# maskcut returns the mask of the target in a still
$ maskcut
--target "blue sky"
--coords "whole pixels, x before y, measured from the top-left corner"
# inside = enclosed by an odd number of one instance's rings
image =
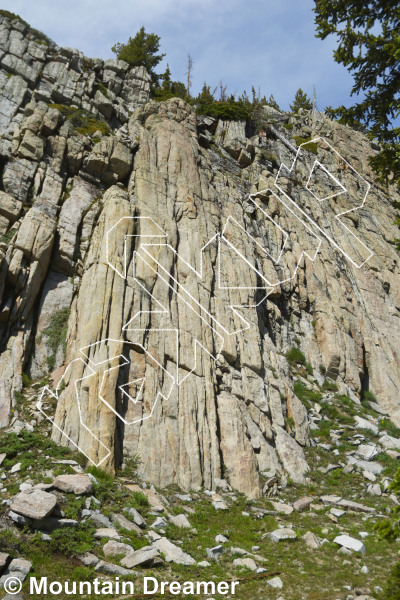
[[[189,0],[39,0],[33,2],[25,0],[2,0],[1,7],[17,13],[34,27],[38,28],[60,45],[78,48],[90,57],[112,58],[111,46],[116,42],[124,42],[144,24],[146,31],[157,33],[161,38],[161,51],[165,53],[172,72],[173,79],[184,80],[188,52],[193,58],[193,92],[199,91],[204,81],[214,87],[222,80],[230,92],[240,93],[245,89],[249,91],[253,85],[268,97],[272,93],[282,108],[287,108],[299,86],[311,96],[315,84],[318,108],[322,110],[328,105],[350,104],[351,76],[344,67],[335,63],[332,54],[334,39],[322,41],[315,38],[314,15],[312,11],[314,4],[312,0]],[[161,72],[165,65],[159,65]]]

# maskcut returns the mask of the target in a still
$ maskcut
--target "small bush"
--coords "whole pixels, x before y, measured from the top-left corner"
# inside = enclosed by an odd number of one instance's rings
[[[321,364],[319,367],[319,372],[323,375],[327,374],[326,373],[326,368],[325,366]]]
[[[110,135],[111,131],[109,126],[104,120],[96,118],[93,114],[86,110],[76,108],[60,104],[49,104],[49,107],[59,110],[72,125],[76,134],[93,136],[98,130],[105,136]]]
[[[106,97],[108,97],[108,89],[104,84],[100,82],[96,82],[95,86],[97,90],[98,90]]]
[[[400,563],[397,563],[392,569],[386,584],[384,592],[385,593],[384,598],[387,600],[400,600]]]
[[[94,547],[94,537],[95,528],[94,528],[87,524],[80,524],[74,528],[57,529],[52,533],[49,545],[52,552],[58,554],[62,554],[68,556],[74,556],[88,552]]]
[[[210,116],[224,120],[242,120],[249,121],[251,117],[251,112],[247,106],[241,101],[232,101],[228,102],[212,102],[214,103],[199,106],[196,110],[197,114]]]
[[[383,431],[387,431],[388,435],[389,435],[396,438],[400,438],[400,428],[396,427],[393,422],[388,419],[380,419],[379,424],[379,429]]]
[[[323,384],[322,389],[325,391],[330,391],[334,392],[338,391],[338,386],[332,381],[328,379],[325,379]]]
[[[300,364],[304,365],[306,364],[306,360],[305,356],[298,348],[294,347],[292,347],[285,355],[287,360],[291,365],[296,364]]]
[[[318,154],[318,144],[314,142],[311,141],[311,138],[306,138],[299,136],[295,136],[293,139],[295,140],[298,147],[302,146],[305,150],[309,151],[316,155]]]
[[[29,387],[31,385],[32,381],[29,376],[25,373],[22,373],[22,382],[24,387]]]
[[[295,420],[291,417],[286,417],[285,422],[286,428],[289,430],[293,429],[295,426]]]
[[[133,494],[133,499],[136,505],[137,505],[141,507],[147,507],[149,506],[149,502],[147,497],[144,493],[135,491]]]
[[[311,390],[305,386],[302,382],[296,381],[294,385],[294,392],[298,398],[302,401],[315,402],[319,402],[322,397],[322,393]]]
[[[68,321],[70,314],[70,308],[65,308],[53,314],[48,327],[43,331],[43,335],[46,339],[46,342],[52,353],[47,357],[47,363],[50,370],[53,370],[55,365],[56,354],[59,347],[61,344],[65,355],[66,349],[66,340],[68,328]]]
[[[0,243],[4,243],[8,245],[11,241],[15,234],[17,230],[14,228],[10,228],[5,234],[1,234],[0,237]]]
[[[363,391],[361,397],[363,401],[369,401],[376,402],[376,398],[374,394],[370,391]]]

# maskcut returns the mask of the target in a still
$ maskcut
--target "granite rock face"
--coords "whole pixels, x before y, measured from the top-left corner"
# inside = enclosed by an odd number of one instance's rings
[[[37,43],[32,33],[19,22],[2,18],[0,25],[0,150],[2,163],[0,202],[0,427],[9,426],[15,393],[21,391],[23,372],[36,380],[51,373],[53,383],[42,397],[56,400],[56,410],[42,409],[54,425],[52,438],[62,444],[77,444],[94,463],[111,470],[138,453],[140,476],[160,487],[178,483],[183,489],[216,488],[216,481],[226,478],[233,488],[256,498],[262,493],[264,478],[289,476],[294,482],[304,482],[308,468],[302,449],[310,443],[307,411],[294,391],[295,383],[285,353],[297,346],[306,357],[310,379],[322,385],[325,371],[340,392],[358,403],[362,391],[371,390],[385,413],[400,425],[400,312],[399,258],[390,242],[398,235],[394,222],[394,190],[384,190],[375,182],[367,159],[374,151],[366,137],[317,113],[305,112],[299,116],[266,111],[261,130],[249,130],[245,123],[197,119],[193,108],[177,97],[164,103],[150,102],[150,78],[143,68],[130,68],[124,61],[88,59],[76,50]],[[281,162],[290,167],[297,154],[295,137],[324,139],[300,149],[295,168],[278,171]],[[292,212],[291,198],[304,213]],[[363,205],[337,220],[335,216]]]

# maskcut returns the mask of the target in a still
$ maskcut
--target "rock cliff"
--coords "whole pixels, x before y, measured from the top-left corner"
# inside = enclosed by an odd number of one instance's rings
[[[93,462],[112,470],[138,455],[140,476],[161,488],[174,483],[185,489],[214,488],[218,479],[227,478],[234,489],[256,498],[262,493],[264,479],[277,475],[303,483],[308,469],[302,448],[310,444],[308,410],[297,393],[300,386],[348,397],[355,403],[374,396],[382,411],[400,426],[400,302],[399,257],[390,241],[397,236],[392,201],[398,197],[375,182],[367,158],[377,150],[363,134],[331,121],[321,113],[284,114],[266,107],[258,125],[196,117],[194,108],[179,98],[159,103],[150,100],[150,79],[146,71],[117,60],[88,59],[78,51],[46,43],[19,21],[0,20],[0,144],[1,166],[0,217],[0,427],[15,426],[17,400],[27,378],[41,383],[37,420],[48,418],[53,426],[53,440],[78,446]],[[294,375],[292,364],[302,365]]]

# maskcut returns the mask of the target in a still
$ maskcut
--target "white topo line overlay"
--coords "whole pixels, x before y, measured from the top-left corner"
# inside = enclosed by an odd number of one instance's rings
[[[106,263],[122,278],[127,280],[128,274],[127,237],[144,239],[137,250],[133,252],[133,279],[152,299],[159,309],[138,311],[121,330],[145,333],[151,331],[172,334],[173,342],[177,354],[176,375],[171,375],[141,344],[122,340],[108,338],[81,348],[80,351],[86,359],[78,358],[70,362],[54,392],[46,386],[41,392],[36,406],[41,413],[92,463],[99,467],[111,454],[111,449],[104,444],[83,421],[81,403],[79,393],[79,383],[97,374],[96,367],[105,366],[117,358],[121,360],[120,364],[104,369],[99,391],[99,399],[127,426],[133,425],[153,417],[155,407],[159,399],[168,400],[174,386],[179,385],[195,370],[197,362],[197,347],[203,348],[215,362],[223,349],[225,335],[235,335],[248,329],[250,325],[237,310],[241,308],[257,308],[269,295],[275,287],[291,280],[295,277],[304,255],[313,263],[319,251],[322,241],[312,228],[315,228],[358,269],[373,256],[373,252],[341,221],[341,225],[368,251],[369,255],[361,264],[357,264],[321,227],[293,201],[277,183],[283,169],[290,173],[294,170],[302,148],[311,142],[305,142],[298,149],[291,168],[282,163],[275,180],[275,187],[284,195],[285,201],[269,189],[250,195],[250,202],[281,232],[284,242],[276,260],[270,252],[253,237],[230,215],[221,232],[212,237],[200,250],[200,267],[198,271],[184,259],[167,241],[167,233],[149,216],[124,216],[107,231],[106,240]],[[165,395],[158,391],[152,407],[148,415],[132,421],[126,420],[104,396],[103,387],[108,373],[131,363],[123,354],[95,363],[90,359],[90,349],[109,342],[120,342],[137,346],[161,369],[165,381],[169,381],[169,389]],[[149,328],[144,330],[128,327],[141,313],[168,314],[168,310],[149,292],[135,276],[135,257],[140,260],[160,278],[179,299],[204,320],[203,313],[211,320],[212,324],[206,324],[220,341],[214,356],[195,338],[194,366],[183,378],[179,380],[179,330],[174,328],[168,329]],[[231,333],[176,279],[150,253],[149,248],[165,246],[175,254],[176,261],[180,260],[201,280],[203,276],[203,253],[212,242],[218,244],[217,267],[218,290],[255,290],[262,289],[266,292],[263,298],[255,304],[239,305],[233,304],[227,305],[244,325]],[[255,200],[261,193],[270,191],[286,210],[304,226],[315,243],[312,251],[302,251],[290,276],[273,282],[269,281],[225,236],[226,228],[231,221],[275,264],[279,265],[288,240],[288,234]],[[74,381],[75,394],[81,426],[85,429],[106,453],[102,459],[96,462],[91,459],[82,448],[57,425],[54,418],[47,414],[43,407],[44,394],[49,394],[58,402],[65,378],[72,365],[79,360],[90,373]],[[257,275],[265,285],[261,286],[221,286],[221,241],[228,245]],[[306,189],[320,202],[348,192],[347,188],[323,165],[315,159],[307,181]],[[117,231],[118,226],[125,221],[133,221],[136,226],[150,224],[155,233],[139,233],[125,234],[123,241],[123,269],[119,270],[112,262],[110,255],[110,236]],[[309,187],[312,176],[318,166],[330,177],[341,190],[322,199],[316,196]],[[135,379],[118,387],[120,391],[132,404],[137,404],[143,395],[146,377]],[[337,219],[364,206],[371,185],[323,138],[317,137],[311,141],[315,143],[321,140],[354,172],[367,187],[361,204],[335,215]],[[140,384],[136,397],[131,397],[125,388],[136,383]],[[149,257],[158,266],[158,272],[148,263]],[[160,240],[156,243],[149,241],[155,238]],[[297,213],[303,214],[304,221]],[[175,286],[171,285],[171,279]]]
[[[312,140],[304,143],[299,146],[291,167],[288,167],[282,162],[275,179],[275,186],[302,214],[333,246],[347,258],[352,265],[359,269],[375,254],[350,230],[340,218],[345,215],[357,210],[363,207],[371,187],[371,184],[363,177],[352,166],[328,141],[321,137],[317,137]],[[369,253],[366,259],[359,264],[350,257],[338,244],[334,239],[330,236],[291,198],[287,194],[278,184],[278,180],[284,170],[290,173],[295,169],[297,161],[302,151],[302,147],[312,143],[316,143],[321,141],[328,145],[331,150],[339,157],[366,186],[366,190],[361,203],[354,207],[335,215],[335,219],[339,221],[342,227],[346,229],[351,236]],[[306,188],[319,202],[342,194],[348,191],[319,161],[315,161],[311,170],[307,183]],[[319,199],[308,187],[316,164],[322,168],[342,189],[341,191],[323,199]]]

